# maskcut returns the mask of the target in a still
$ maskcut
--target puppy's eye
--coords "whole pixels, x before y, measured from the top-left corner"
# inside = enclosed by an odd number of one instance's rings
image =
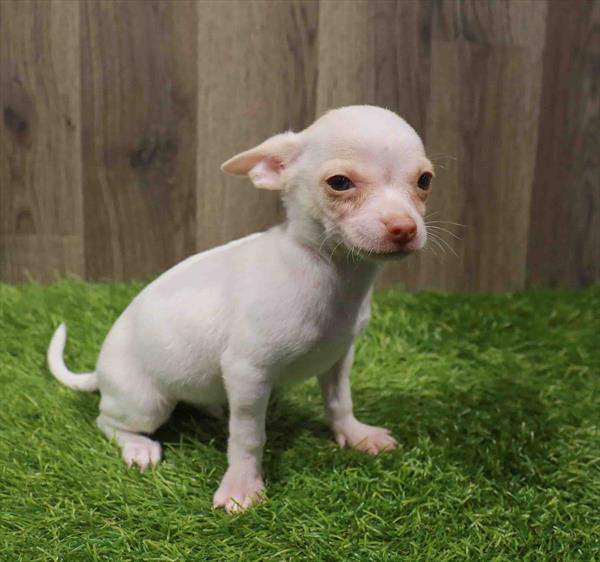
[[[432,174],[427,172],[427,173],[422,174],[419,178],[417,184],[419,188],[423,190],[427,190],[429,188],[432,178]]]
[[[326,180],[326,182],[330,187],[336,191],[345,191],[350,189],[353,185],[351,181],[348,177],[341,175],[335,175]]]

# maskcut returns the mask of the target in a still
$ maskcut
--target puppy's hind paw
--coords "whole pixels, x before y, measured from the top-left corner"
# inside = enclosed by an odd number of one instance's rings
[[[136,464],[142,472],[150,466],[155,466],[160,462],[161,456],[161,447],[158,442],[142,436],[136,436],[135,440],[130,440],[123,444],[122,449],[122,456],[129,468]]]

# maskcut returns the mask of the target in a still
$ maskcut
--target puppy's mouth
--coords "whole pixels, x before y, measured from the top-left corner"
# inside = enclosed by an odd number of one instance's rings
[[[379,262],[399,260],[407,256],[416,251],[415,249],[408,248],[404,248],[389,250],[381,250],[358,248],[354,248],[354,253],[365,259]]]
[[[345,248],[350,254],[367,260],[381,262],[399,260],[421,250],[424,245],[424,242],[421,236],[414,236],[409,240],[404,242],[396,241],[384,236],[370,238],[365,237],[352,240],[354,236],[343,237],[343,244]]]
[[[345,245],[349,253],[364,259],[378,262],[399,260],[419,250],[419,248],[410,243],[402,245],[398,244],[380,244],[366,245],[350,244],[346,242]]]
[[[398,261],[420,250],[420,246],[416,247],[410,242],[405,245],[389,243],[376,244],[378,243],[368,244],[360,244],[344,238],[342,238],[334,249],[342,250],[355,260],[357,258],[369,261],[381,262],[392,261]]]

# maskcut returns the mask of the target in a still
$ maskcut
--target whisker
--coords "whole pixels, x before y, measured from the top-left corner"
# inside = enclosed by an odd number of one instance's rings
[[[320,236],[324,238],[328,238],[326,237],[335,229],[337,225],[331,225],[331,226],[327,228],[322,232]]]
[[[427,227],[428,231],[433,229],[434,230],[441,232],[446,233],[450,235],[456,239],[462,241],[463,239],[454,233],[442,227],[433,226],[427,225]]]
[[[441,153],[438,154],[428,155],[429,160],[433,163],[436,168],[445,169],[445,167],[441,162],[445,163],[447,161],[458,161],[457,157],[448,155]]]
[[[455,156],[453,156],[442,153],[436,153],[432,154],[428,155],[429,160],[435,164],[437,160],[452,160],[456,161],[459,159]]]
[[[465,225],[463,224],[450,221],[438,220],[434,220],[436,221],[430,221],[425,224],[449,224],[461,227],[469,228],[469,225]]]
[[[322,241],[319,246],[317,250],[318,253],[324,257],[321,251],[323,247],[323,245],[331,238],[326,236]]]
[[[349,257],[349,260],[353,263],[355,262],[354,257],[354,247],[353,245],[350,249],[350,253],[348,257]]]
[[[438,152],[440,153],[436,153],[428,154],[429,159],[436,158],[444,158],[457,160],[457,157],[446,153]]]
[[[446,248],[457,257],[458,257],[458,255],[452,246],[437,233],[436,233],[429,231],[429,235],[430,235]]]
[[[368,240],[364,235],[359,235],[359,239],[358,241],[360,244],[362,248],[369,247],[369,245],[364,243],[369,241]],[[367,256],[370,256],[372,252],[372,249],[367,249],[366,252]],[[359,254],[357,254],[357,257],[359,257]],[[365,252],[364,248],[362,251]]]
[[[338,225],[333,225],[325,229],[321,235],[322,239],[320,243],[317,251],[321,256],[325,257],[323,253],[321,251],[323,247],[324,244],[328,242],[331,238],[329,235],[336,227]]]
[[[446,253],[446,251],[444,247],[440,244],[438,240],[433,237],[430,237],[429,239],[433,245],[434,243],[435,245],[441,252],[444,256]],[[433,246],[432,249],[433,251]]]
[[[424,248],[424,250],[428,250],[427,249],[431,250],[431,251],[435,257],[439,259],[439,256],[433,248],[433,246],[429,244],[426,244]]]
[[[428,228],[427,230],[427,234],[430,236],[434,237],[436,239],[440,240],[442,239],[439,233],[431,230],[431,229]]]
[[[344,241],[340,240],[333,249],[330,255],[329,256],[329,263],[331,264],[333,257],[334,254],[337,249],[343,242]]]
[[[457,258],[459,256],[458,255],[452,246],[445,240],[438,235],[434,233],[430,232],[430,234],[439,240],[439,242],[449,249]]]

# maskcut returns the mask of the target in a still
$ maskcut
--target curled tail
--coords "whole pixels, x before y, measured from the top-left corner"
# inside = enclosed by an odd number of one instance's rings
[[[63,322],[56,330],[53,335],[50,342],[47,353],[47,360],[49,369],[56,379],[57,379],[65,385],[73,389],[90,392],[98,389],[97,377],[96,373],[88,373],[76,374],[70,371],[66,366],[64,362],[63,355],[66,339],[67,332],[65,324]]]

